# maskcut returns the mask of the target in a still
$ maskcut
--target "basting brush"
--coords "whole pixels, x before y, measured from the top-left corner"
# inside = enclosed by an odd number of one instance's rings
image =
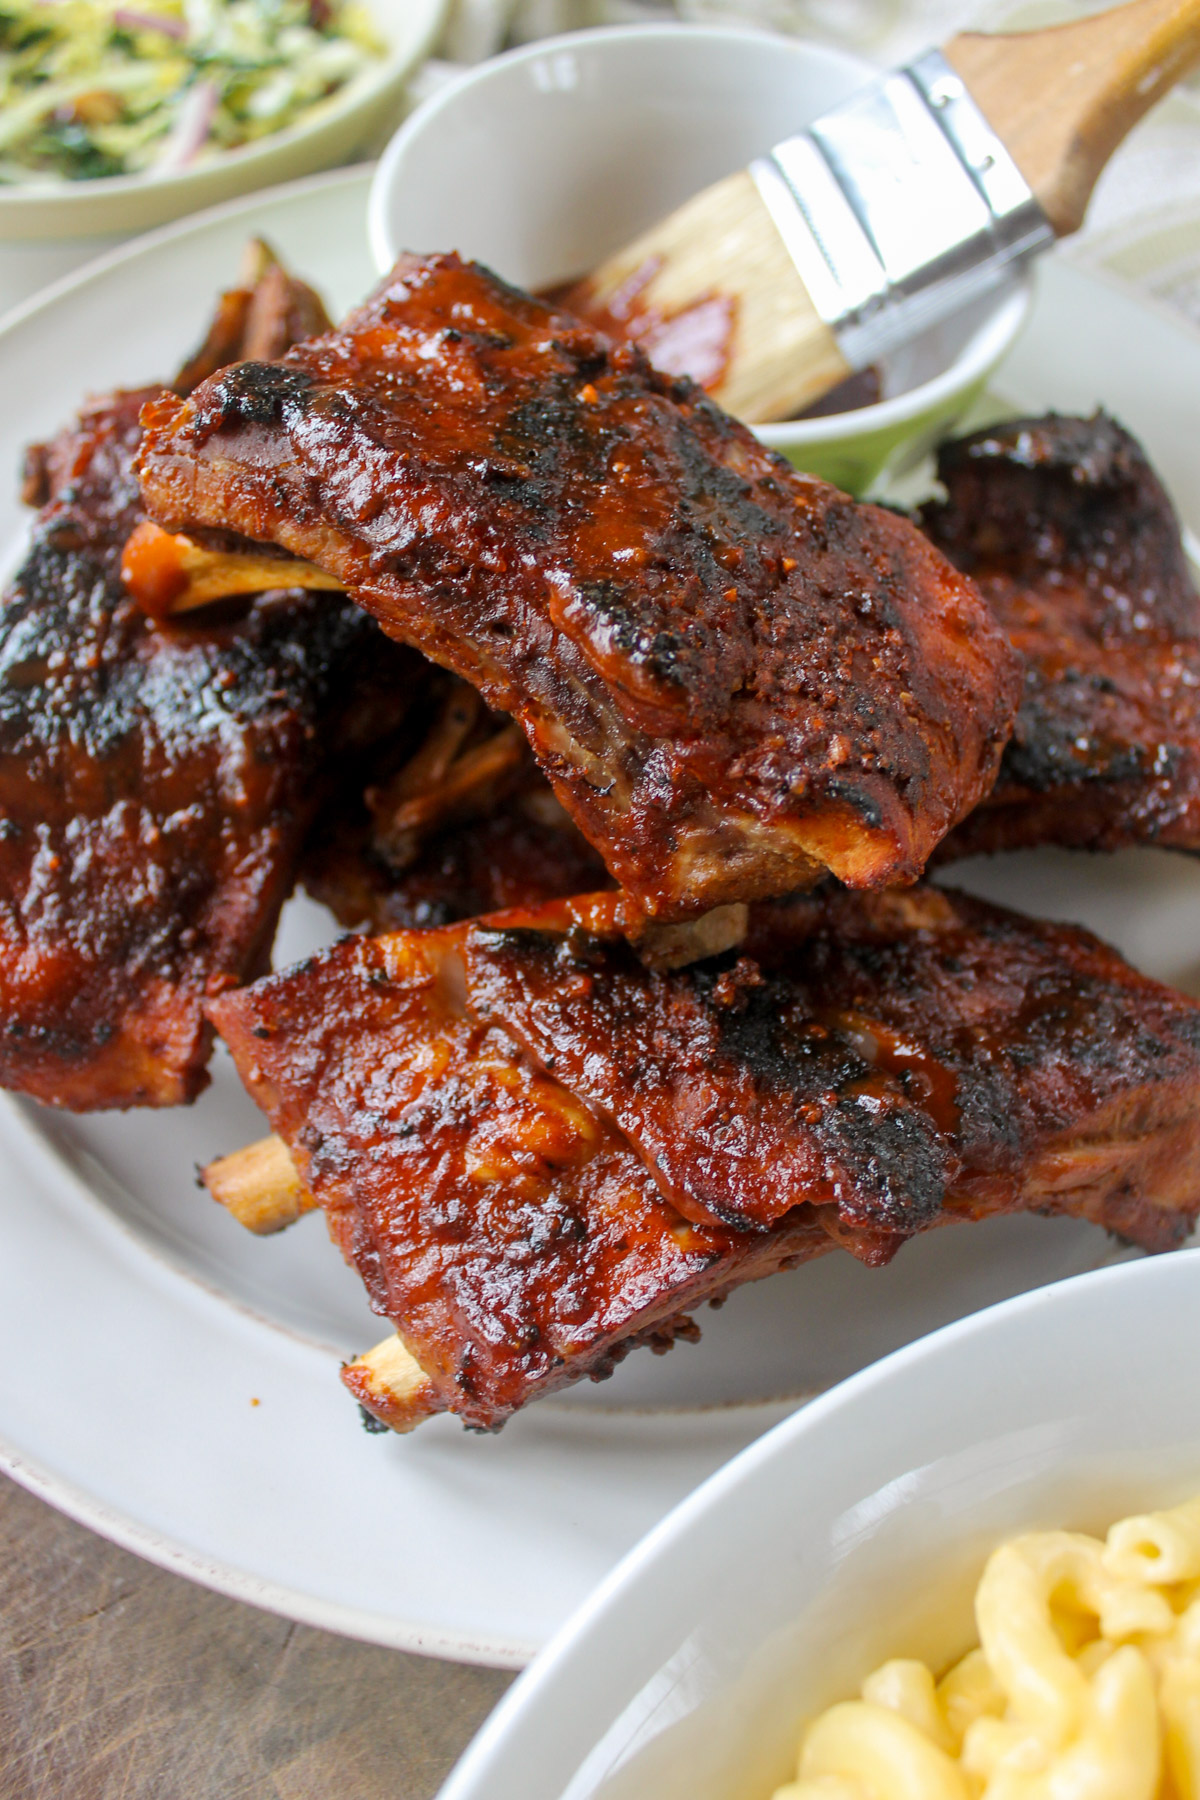
[[[654,348],[691,315],[724,318],[718,372],[705,383],[718,403],[745,419],[760,422],[793,416],[847,378],[1010,277],[1013,268],[1079,227],[1103,166],[1133,125],[1200,59],[1200,0],[1132,0],[1129,4],[1058,28],[1004,35],[965,33],[873,83],[744,170],[707,189],[604,263],[563,297],[569,308]]]

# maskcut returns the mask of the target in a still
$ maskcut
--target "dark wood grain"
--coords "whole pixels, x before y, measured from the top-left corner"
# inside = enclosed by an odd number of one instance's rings
[[[464,1747],[513,1677],[503,1673],[400,1654],[300,1626],[201,1589],[111,1546],[7,1481],[0,1483],[0,1800],[430,1800]]]

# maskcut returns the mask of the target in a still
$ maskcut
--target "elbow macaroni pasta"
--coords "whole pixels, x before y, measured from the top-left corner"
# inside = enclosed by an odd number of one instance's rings
[[[1105,1541],[1070,1532],[1034,1533],[1005,1543],[989,1558],[975,1597],[980,1644],[938,1680],[923,1663],[901,1659],[886,1663],[864,1681],[860,1698],[833,1705],[812,1723],[802,1742],[796,1779],[777,1790],[773,1800],[1200,1800],[1200,1498],[1172,1510],[1125,1519],[1112,1527]]]

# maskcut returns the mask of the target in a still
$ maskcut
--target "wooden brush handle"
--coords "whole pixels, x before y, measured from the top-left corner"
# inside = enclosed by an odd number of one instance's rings
[[[1130,3],[1061,27],[1008,35],[960,34],[943,46],[943,54],[967,84],[974,100],[1002,139],[1060,236],[1079,229],[1094,185],[1109,158],[1133,125],[1200,59],[1200,0],[1134,0]]]

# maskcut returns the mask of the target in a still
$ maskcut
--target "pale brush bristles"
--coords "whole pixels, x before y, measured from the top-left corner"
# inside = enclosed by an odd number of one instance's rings
[[[818,314],[749,172],[741,171],[705,191],[592,272],[587,285],[598,309],[643,268],[655,269],[638,292],[638,308],[669,317],[711,293],[732,301],[733,315],[724,377],[710,390],[715,402],[746,422],[763,422],[793,416],[852,372],[829,327]]]

